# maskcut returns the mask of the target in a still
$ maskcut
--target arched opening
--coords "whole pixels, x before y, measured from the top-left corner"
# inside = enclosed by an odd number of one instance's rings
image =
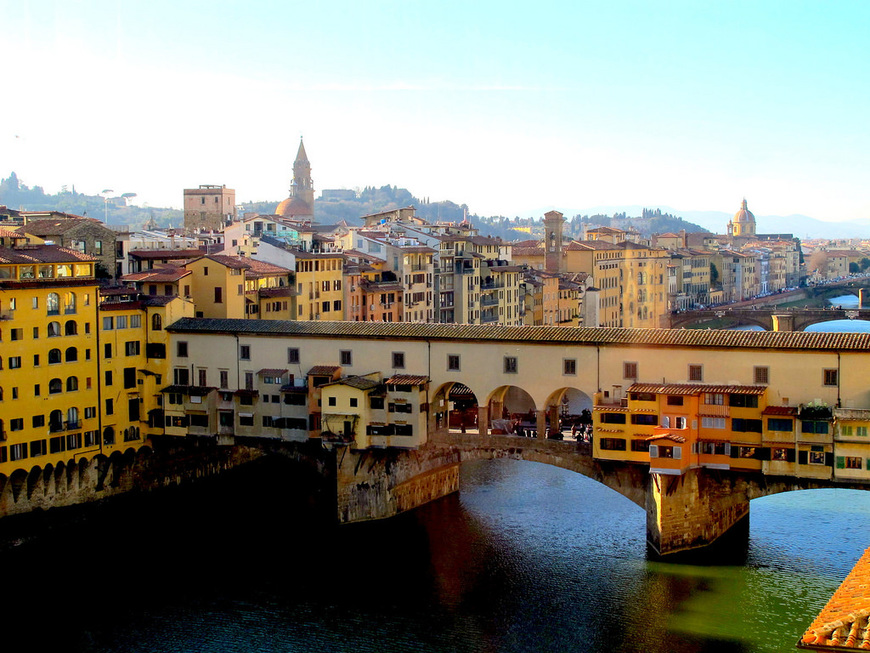
[[[433,401],[430,409],[434,419],[434,427],[436,431],[454,430],[460,432],[477,431],[478,403],[475,394],[466,385],[456,382],[448,382],[441,386],[433,395]]]
[[[78,382],[77,377],[73,376],[69,376],[66,381],[66,391],[69,392],[78,391]]]
[[[73,335],[77,335],[77,323],[73,320],[66,321],[64,331],[67,336]]]
[[[565,387],[554,392],[547,400],[548,421],[553,422],[552,413],[557,412],[562,434],[569,439],[589,441],[591,436],[592,412],[593,402],[591,397],[582,391],[572,387]]]
[[[64,299],[64,312],[67,314],[72,314],[76,313],[76,296],[74,292],[70,292],[65,294]]]
[[[74,347],[68,347],[65,352],[65,362],[77,362],[77,349]]]
[[[109,426],[104,429],[103,434],[103,441],[104,445],[113,445],[115,442],[115,432],[113,427]]]
[[[48,354],[48,364],[58,364],[62,362],[61,350],[57,348],[50,350]]]
[[[62,411],[57,409],[50,412],[49,417],[49,432],[58,432],[63,430],[63,415]]]
[[[526,435],[534,437],[538,435],[538,430],[542,423],[535,402],[529,393],[517,386],[501,386],[492,392],[487,403],[488,410],[489,426],[493,434],[509,434]]]
[[[47,315],[58,315],[60,311],[60,297],[58,293],[52,292],[47,295],[46,303],[47,311]]]
[[[160,315],[156,313],[152,315],[152,330],[157,331],[162,330],[162,319]]]
[[[59,378],[53,378],[49,383],[49,394],[55,394],[63,392],[63,381]]]
[[[79,415],[77,407],[70,407],[67,411],[67,429],[76,429],[81,427],[79,420]]]
[[[47,329],[47,337],[59,337],[61,334],[61,330],[60,323],[56,321],[48,322]]]

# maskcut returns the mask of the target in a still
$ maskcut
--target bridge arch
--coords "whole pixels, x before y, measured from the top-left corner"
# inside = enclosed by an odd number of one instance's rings
[[[467,385],[457,381],[447,381],[439,386],[432,395],[432,402],[431,414],[434,421],[434,429],[439,431],[453,429],[476,429],[479,408],[477,396]]]

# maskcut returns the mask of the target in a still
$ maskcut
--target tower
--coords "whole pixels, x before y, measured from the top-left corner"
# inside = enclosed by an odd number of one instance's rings
[[[313,218],[314,209],[314,190],[311,175],[311,167],[301,138],[293,168],[293,177],[288,198],[281,202],[276,209],[276,214],[287,217],[294,217]]]
[[[544,225],[545,271],[550,272],[557,273],[562,271],[562,233],[564,222],[563,214],[557,211],[549,211],[544,216]]]

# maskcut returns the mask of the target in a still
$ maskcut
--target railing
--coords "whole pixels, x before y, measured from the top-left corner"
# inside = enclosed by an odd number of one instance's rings
[[[49,433],[60,432],[64,430],[64,426],[62,422],[56,423],[49,422]]]
[[[481,317],[481,322],[484,323],[489,323],[498,321],[498,315],[490,315],[482,314]]]
[[[82,428],[82,423],[79,419],[75,421],[66,421],[66,430],[76,430]]]
[[[480,302],[481,306],[490,306],[497,305],[499,302],[498,298],[493,296],[485,296],[480,298]]]

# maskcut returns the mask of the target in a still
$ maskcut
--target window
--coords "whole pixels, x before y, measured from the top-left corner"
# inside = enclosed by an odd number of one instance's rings
[[[824,369],[823,372],[823,385],[828,386],[838,386],[838,369]]]
[[[21,368],[21,356],[15,356],[13,357],[9,357],[8,364],[9,369],[16,369]],[[59,350],[56,350],[59,356]]]
[[[349,403],[350,407],[358,407],[358,398],[354,397],[349,398]]]
[[[105,343],[104,346],[104,358],[109,359],[113,358],[112,357],[112,347],[111,343]]]
[[[90,407],[86,407],[84,410],[84,415],[85,419],[89,419],[97,417],[96,416],[96,408],[97,407],[94,406]]]
[[[72,376],[67,378],[66,383],[66,391],[69,392],[78,391],[78,381],[76,376]]]
[[[376,397],[372,396],[374,397],[370,397],[370,408],[374,410],[383,410],[385,405],[384,398],[382,397]]]
[[[844,456],[838,456],[836,462],[837,468],[854,469],[862,470],[864,460],[862,457]]]
[[[688,367],[688,381],[694,381],[699,382],[703,381],[703,369],[702,365],[690,364]]]
[[[250,345],[240,345],[240,360],[250,360]]]
[[[61,328],[59,322],[54,321],[48,323],[47,330],[47,337],[60,337],[61,333]]]
[[[130,322],[130,328],[137,328],[141,327],[141,316],[137,314],[129,316]]]
[[[220,388],[228,388],[228,370],[220,370]]]
[[[726,419],[723,417],[702,417],[702,428],[717,429],[726,429]]]
[[[49,394],[57,394],[62,392],[63,386],[63,382],[58,378],[53,378],[49,383]]]
[[[61,350],[56,348],[49,350],[48,355],[48,362],[51,366],[51,364],[57,364],[62,363]]]
[[[140,341],[126,341],[125,344],[125,356],[132,356],[139,355],[141,350],[141,345]]]
[[[184,341],[177,342],[177,347],[176,351],[177,357],[188,357],[188,342]]]
[[[254,419],[252,414],[240,413],[239,416],[239,426],[254,426]]]
[[[55,315],[59,314],[60,310],[60,298],[59,294],[51,292],[47,295],[47,299],[46,303],[48,315]]]
[[[74,347],[68,347],[65,352],[65,362],[75,362],[78,360],[77,355],[77,349]]]
[[[866,426],[857,426],[856,429],[856,434],[857,436],[866,437],[868,434],[868,427]]]
[[[24,418],[12,418],[9,422],[10,431],[19,431],[24,429]]]
[[[342,309],[342,304],[341,300],[334,300],[333,303],[333,310],[339,313]]]
[[[123,385],[124,389],[131,389],[136,387],[136,367],[129,367],[123,369]]]
[[[128,324],[127,320],[127,316],[116,316],[116,329],[126,329]]]
[[[405,356],[404,352],[392,352],[392,367],[396,369],[403,369],[405,366]]]
[[[103,436],[103,443],[106,445],[113,445],[115,442],[115,433],[113,427],[109,426],[104,429]]]
[[[794,427],[792,419],[782,418],[768,418],[768,430],[772,431],[793,432]]]
[[[504,356],[504,373],[517,374],[518,370],[517,358],[513,356]]]
[[[406,403],[388,403],[388,412],[393,413],[413,413],[413,405]]]
[[[733,418],[731,429],[734,432],[743,432],[762,433],[762,421],[759,419],[743,419]]]
[[[186,368],[176,368],[173,370],[174,376],[174,385],[189,385],[189,379],[190,371]]]
[[[769,367],[765,366],[754,366],[754,383],[759,384],[765,384],[765,385],[769,383]]]
[[[105,384],[106,386],[110,386],[113,385],[113,374],[111,370],[107,370],[104,372]]]
[[[737,407],[758,408],[758,395],[742,394],[729,394],[729,405],[733,407]]]
[[[801,427],[802,433],[809,434],[818,434],[823,435],[828,433],[829,429],[827,421],[801,420]]]
[[[563,375],[576,375],[577,371],[576,363],[576,359],[563,359]]]
[[[724,405],[724,394],[718,393],[705,393],[704,398],[704,403],[707,405]]]
[[[106,399],[105,402],[105,414],[108,415],[112,415],[114,411],[114,408],[113,399]]]
[[[336,406],[336,397],[332,396],[330,396],[327,401],[328,405],[332,407]]]
[[[32,418],[32,428],[40,428],[45,426],[45,415],[34,415]]]
[[[623,378],[628,379],[638,379],[638,366],[637,362],[623,362]]]
[[[14,328],[10,330],[10,340],[14,341],[23,340],[23,328]]]
[[[687,426],[687,422],[686,418],[678,415],[675,419],[675,424],[674,429],[685,429]]]
[[[47,452],[46,439],[34,441],[30,442],[30,456],[35,457],[45,455]]]
[[[645,440],[632,440],[631,445],[631,451],[636,452],[648,452],[650,449],[650,443]]]
[[[77,335],[78,332],[77,327],[77,323],[73,320],[69,320],[65,322],[64,329],[64,333],[66,336]]]
[[[617,438],[600,438],[600,449],[605,450],[622,451],[626,451],[626,443],[625,439]]]
[[[603,424],[626,424],[626,413],[615,413],[603,412],[599,414],[599,422]]]
[[[635,414],[631,416],[631,423],[635,425],[646,425],[653,426],[657,425],[658,421],[658,416],[653,414]]]
[[[352,352],[349,350],[342,350],[339,352],[340,364],[343,365],[348,365],[346,366],[352,365]]]
[[[447,371],[460,371],[460,356],[455,354],[447,356]]]
[[[288,364],[299,364],[300,361],[299,350],[298,348],[288,348],[287,353],[287,360]]]
[[[104,316],[103,319],[103,327],[102,325],[103,330],[114,330],[114,318],[110,316]]]
[[[222,287],[215,287],[214,290],[214,303],[218,304],[223,303],[222,296]]]
[[[666,404],[670,406],[682,406],[684,403],[684,398],[681,396],[667,396]]]
[[[157,331],[162,330],[162,317],[158,314],[152,314],[152,330]]]

